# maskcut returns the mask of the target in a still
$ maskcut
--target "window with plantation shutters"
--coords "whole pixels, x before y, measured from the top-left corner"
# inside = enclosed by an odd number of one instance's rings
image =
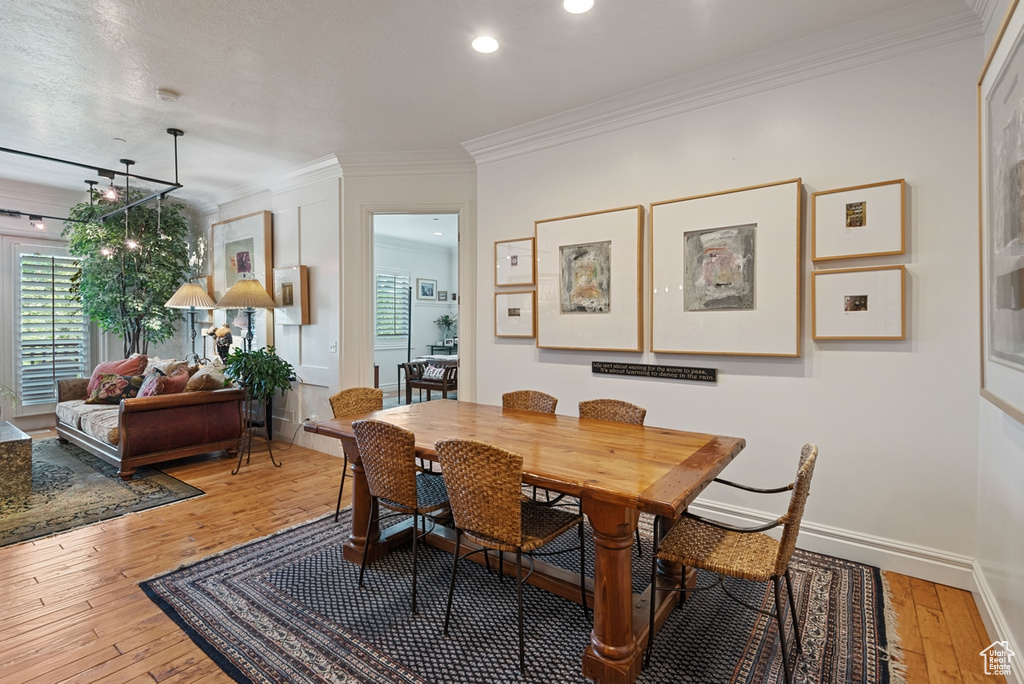
[[[393,271],[380,270],[376,273],[375,288],[375,330],[377,341],[383,344],[404,342],[409,332],[410,274]]]
[[[17,373],[20,399],[23,406],[57,402],[56,382],[60,379],[81,377],[87,372],[88,326],[79,302],[74,300],[71,293],[72,279],[79,269],[72,257],[22,253],[19,257],[19,316],[16,343],[18,347]]]

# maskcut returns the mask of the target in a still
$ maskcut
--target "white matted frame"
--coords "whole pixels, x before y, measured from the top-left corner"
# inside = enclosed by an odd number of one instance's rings
[[[642,257],[644,206],[637,205],[537,221],[535,225],[535,241],[537,272],[537,344],[538,348],[614,351],[643,351]],[[583,266],[574,272],[563,267],[562,261]]]
[[[905,180],[896,180],[812,193],[812,259],[816,261],[901,254],[905,253]]]
[[[979,79],[979,191],[980,195],[981,287],[981,395],[1015,420],[1024,423],[1024,265],[1019,246],[1024,238],[1024,160],[1021,151],[1024,140],[1024,81],[1019,77],[1024,70],[1024,10],[1016,0],[1012,0]]]
[[[213,268],[215,300],[219,301],[233,284],[243,277],[255,277],[273,298],[272,212],[265,210],[214,223],[211,227],[213,248],[211,258]],[[272,311],[257,309],[253,319],[253,350],[274,344],[274,320]],[[247,330],[247,319],[240,309],[216,309],[214,317],[217,325],[226,323],[241,335],[235,335],[233,347],[241,347],[243,338]]]
[[[308,269],[304,264],[292,267],[274,269],[275,322],[280,325],[308,325],[310,321],[308,286]]]
[[[536,331],[535,300],[535,291],[499,292],[495,293],[495,337],[530,338],[535,337]]]
[[[652,351],[659,353],[713,354],[794,357],[800,356],[800,212],[802,185],[800,178],[651,204]],[[699,310],[688,298],[696,282],[705,282],[720,277],[711,272],[712,259],[684,261],[685,249],[693,249],[702,235],[727,234],[734,230],[753,234],[753,246],[750,254],[736,255],[727,250],[726,255],[735,266],[732,271],[748,273],[753,263],[752,291],[732,302],[725,299],[716,309]]]
[[[436,279],[417,278],[416,283],[416,298],[419,300],[437,300],[437,283]]]
[[[899,265],[816,271],[812,273],[812,338],[817,340],[905,340],[905,266]]]
[[[495,286],[531,286],[536,284],[536,279],[534,237],[520,239],[495,241]]]

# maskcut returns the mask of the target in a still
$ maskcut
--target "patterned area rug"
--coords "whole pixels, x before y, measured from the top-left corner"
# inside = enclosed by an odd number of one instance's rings
[[[452,555],[428,546],[419,557],[418,617],[410,616],[411,545],[405,545],[368,567],[364,589],[357,588],[358,567],[341,559],[348,528],[348,511],[337,525],[331,516],[273,535],[142,584],[142,588],[228,674],[240,682],[304,682],[451,683],[524,681],[518,674],[515,584],[470,563],[460,566],[450,637],[441,636]],[[883,683],[901,679],[889,671],[885,588],[879,569],[798,550],[791,566],[805,647],[796,664],[796,682]],[[717,588],[699,593],[675,610],[658,635],[652,665],[638,681],[671,683],[784,682],[775,621],[739,607]],[[524,587],[527,682],[586,683],[579,664],[591,630],[578,606],[531,586]],[[736,581],[729,589],[753,605],[770,606],[772,594],[762,586]],[[643,559],[633,558],[636,591],[649,575],[649,541]],[[569,553],[564,562],[571,567],[575,554]],[[700,586],[711,579],[701,573]]]
[[[140,467],[132,480],[124,481],[118,476],[116,467],[95,457],[76,446],[52,439],[33,442],[32,463],[32,493],[25,499],[0,499],[0,546],[51,535],[78,527],[201,495],[202,491],[151,467]]]

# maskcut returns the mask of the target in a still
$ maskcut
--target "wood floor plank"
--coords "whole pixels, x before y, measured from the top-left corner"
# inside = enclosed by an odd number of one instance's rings
[[[916,610],[923,643],[929,680],[930,684],[963,684],[959,667],[944,617],[940,610],[936,610],[924,605],[917,605]]]
[[[904,651],[903,663],[906,668],[907,678],[907,684],[930,684],[926,659],[923,653],[919,653],[910,651]]]
[[[916,609],[910,582],[910,577],[899,573],[887,572],[886,576],[892,596],[893,606],[899,614],[898,631],[901,640],[902,648],[906,651],[924,655],[920,632],[917,622]]]
[[[942,585],[936,585],[935,588],[940,601],[950,637],[964,682],[971,684],[982,684],[986,681],[996,684],[995,678],[984,676],[983,657],[979,654],[988,644],[982,642],[976,630],[971,613],[967,606],[967,600],[971,598],[968,592]]]
[[[908,578],[916,606],[924,606],[932,609],[941,612],[942,608],[935,590],[935,585],[930,582],[916,578]]]

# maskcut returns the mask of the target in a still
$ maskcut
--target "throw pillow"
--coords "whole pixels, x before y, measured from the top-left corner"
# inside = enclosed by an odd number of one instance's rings
[[[218,367],[211,364],[202,368],[189,378],[184,388],[184,392],[203,391],[222,389],[225,385],[225,378],[222,366]]]
[[[144,380],[143,376],[137,375],[123,375],[112,373],[110,374],[100,374],[97,386],[85,401],[86,404],[118,404],[124,399],[136,397],[139,392]]]
[[[165,373],[158,368],[152,368],[145,376],[145,378],[137,396],[141,398],[158,395],[160,393],[158,387],[160,380],[165,377]]]
[[[432,380],[442,380],[444,377],[446,369],[443,367],[439,367],[431,365],[427,365],[423,372],[422,377],[423,379]]]
[[[167,375],[159,384],[161,389],[160,394],[175,394],[183,392],[186,385],[190,377],[187,366],[181,366],[175,371]]]
[[[147,365],[148,359],[146,355],[134,355],[128,359],[101,363],[97,365],[92,374],[86,391],[88,396],[91,396],[100,382],[99,376],[103,374],[133,375],[142,375]]]
[[[180,367],[187,366],[187,361],[175,359],[161,359],[153,357],[149,359],[145,372],[141,375],[148,376],[153,370],[157,369],[167,376],[171,376]]]

